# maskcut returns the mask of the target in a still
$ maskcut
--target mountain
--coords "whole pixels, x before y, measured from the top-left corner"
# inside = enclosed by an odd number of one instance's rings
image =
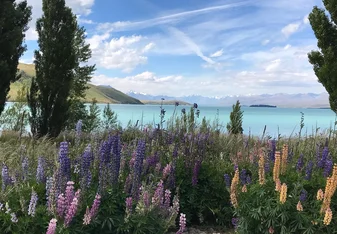
[[[127,93],[128,95],[141,100],[160,100],[162,97],[166,100],[179,100],[190,103],[196,103],[203,106],[232,106],[238,100],[240,100],[241,105],[245,106],[256,105],[274,105],[278,107],[301,108],[318,108],[329,107],[329,101],[327,93],[322,93],[318,94],[310,93],[286,94],[286,93],[269,94],[253,95],[231,96],[219,97],[206,97],[198,95],[184,96],[179,97],[167,96],[163,96],[143,94],[131,91]]]
[[[133,97],[131,97],[109,86],[96,86],[92,84],[88,84],[89,89],[86,91],[86,95],[85,102],[91,102],[94,97],[98,103],[104,103],[125,104],[143,104],[142,102]],[[9,95],[10,96],[9,101],[15,101],[17,92],[22,86],[26,86],[30,85],[31,79],[35,74],[35,68],[33,64],[26,64],[20,63],[18,66],[19,72],[21,75],[21,79],[11,85]]]

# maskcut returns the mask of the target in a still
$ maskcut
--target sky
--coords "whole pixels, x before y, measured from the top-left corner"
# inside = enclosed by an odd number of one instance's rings
[[[92,52],[90,63],[97,65],[91,83],[98,85],[109,85],[124,92],[132,91],[154,95],[167,95],[174,96],[197,95],[212,97],[222,97],[230,95],[250,95],[284,93],[322,93],[326,90],[318,82],[307,57],[307,53],[317,48],[317,42],[308,20],[308,15],[315,5],[322,7],[322,0],[279,0],[275,1],[265,0],[173,0],[167,1],[147,0],[65,0],[67,4],[77,16],[79,24],[85,27],[87,35],[87,41],[90,45]],[[42,13],[42,0],[26,0],[33,8],[33,15],[26,36],[27,50],[20,62],[32,63],[34,50],[38,48],[35,23]]]

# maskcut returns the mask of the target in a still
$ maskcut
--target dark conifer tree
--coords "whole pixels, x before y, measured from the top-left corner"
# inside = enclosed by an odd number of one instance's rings
[[[28,6],[26,0],[18,3],[14,0],[0,0],[0,115],[5,108],[6,99],[10,89],[10,84],[14,82],[20,78],[20,76],[17,72],[18,63],[20,58],[26,49],[26,48],[23,44],[25,33],[28,28],[27,26],[30,19],[31,13],[31,7]]]

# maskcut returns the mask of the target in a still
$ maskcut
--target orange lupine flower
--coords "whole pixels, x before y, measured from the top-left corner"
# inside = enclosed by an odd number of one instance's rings
[[[323,221],[324,225],[329,225],[332,219],[332,212],[330,208],[331,207],[328,207],[325,212],[324,220]]]
[[[283,205],[286,201],[287,193],[287,186],[284,182],[281,187],[280,197],[280,201]]]
[[[265,184],[265,170],[264,165],[265,167],[264,155],[262,154],[260,154],[259,160],[258,165],[259,163],[259,184],[261,185]]]
[[[300,201],[297,203],[296,209],[297,207],[297,211],[303,211],[303,207]]]
[[[283,147],[282,153],[281,168],[281,175],[284,175],[286,171],[287,164],[288,152],[288,145],[284,144]]]
[[[276,182],[277,179],[279,179],[280,169],[281,160],[280,156],[280,152],[278,151],[276,151],[275,154],[275,159],[273,171],[273,180]]]

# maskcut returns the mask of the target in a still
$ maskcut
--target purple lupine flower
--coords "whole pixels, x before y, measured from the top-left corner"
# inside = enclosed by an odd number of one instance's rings
[[[15,213],[10,213],[11,217],[11,222],[15,223],[19,222],[18,221],[17,217]]]
[[[179,106],[179,102],[176,101],[175,104],[176,107]]]
[[[193,108],[197,109],[198,108],[198,104],[196,103],[194,103],[193,106]]]
[[[91,145],[89,144],[86,148],[84,153],[82,154],[81,161],[81,165],[80,174],[82,178],[81,183],[81,185],[80,183],[82,189],[85,189],[90,187],[92,176],[90,169],[91,164],[93,159],[93,157],[91,149]]]
[[[29,167],[28,162],[28,158],[26,157],[24,157],[22,161],[22,172],[23,180],[25,181],[27,179],[28,175],[28,169]]]
[[[45,161],[43,157],[39,157],[38,160],[38,164],[36,172],[36,181],[39,183],[44,183],[46,179],[45,176],[44,169]]]
[[[328,177],[331,173],[333,168],[333,163],[332,159],[327,159],[325,162],[323,174],[324,177]]]
[[[47,206],[48,208],[49,200],[49,196],[51,189],[53,185],[53,177],[48,177],[46,180],[46,187],[45,185],[46,193]]]
[[[70,223],[75,215],[77,211],[78,205],[78,198],[76,197],[74,197],[73,200],[70,205],[68,209],[67,210],[67,211],[64,222],[65,227],[68,227]]]
[[[32,191],[31,198],[28,210],[28,215],[32,216],[33,218],[35,215],[35,211],[37,203],[38,197],[37,193],[34,191]]]
[[[78,120],[78,123],[77,121],[75,129],[76,133],[76,136],[80,136],[82,132],[82,128],[83,124],[82,120]]]
[[[56,210],[57,208],[57,214],[59,217],[63,217],[64,214],[67,206],[66,201],[66,199],[63,193],[58,196],[57,205]]]
[[[66,189],[65,193],[66,205],[69,206],[70,206],[71,202],[72,202],[75,195],[74,188],[74,183],[73,181],[69,181],[68,180]]]
[[[111,165],[112,173],[112,184],[116,184],[118,181],[120,168],[121,156],[121,142],[120,137],[121,136],[117,135],[112,138],[112,167]]]
[[[306,180],[310,180],[311,178],[313,167],[313,162],[311,161],[309,161],[306,168],[306,173],[305,178]]]
[[[126,194],[130,194],[131,193],[132,183],[132,174],[129,174],[126,179],[125,182],[124,187],[124,191]]]
[[[269,155],[269,157],[270,161],[274,162],[275,160],[276,144],[276,140],[274,139],[272,140],[271,141],[271,149]]]
[[[2,191],[4,191],[5,190],[7,186],[11,184],[11,179],[9,175],[8,167],[4,164],[2,168]]]
[[[142,168],[143,162],[144,156],[145,158],[146,145],[144,140],[139,140],[138,142],[136,155],[134,167],[134,172],[132,190],[132,195],[135,201],[136,200],[137,201],[138,200],[139,190],[141,178]]]
[[[70,180],[71,174],[71,170],[70,159],[68,156],[68,142],[61,142],[60,145],[59,155],[60,171],[60,177],[65,180],[64,182],[62,182],[61,187],[63,187],[63,183],[66,184],[65,183]]]
[[[239,218],[232,218],[232,224],[236,230],[237,227],[239,222]]]
[[[246,184],[251,184],[252,180],[251,181],[251,176],[248,174],[246,177]]]
[[[56,230],[56,226],[57,220],[54,218],[50,220],[48,228],[46,234],[55,234]]]
[[[158,153],[156,152],[153,156],[147,157],[146,161],[148,166],[151,167],[155,167],[155,166],[159,161]]]
[[[318,160],[318,165],[316,165],[320,168],[324,168],[324,167],[326,163],[327,158],[328,160],[329,151],[328,147],[324,147],[323,152],[322,150],[322,155],[319,161]]]
[[[200,170],[201,164],[201,162],[199,161],[197,161],[194,166],[192,180],[192,186],[196,186],[198,182],[198,175]]]
[[[301,171],[303,169],[304,165],[304,157],[302,153],[298,159],[296,166],[296,170],[299,171]]]
[[[154,194],[152,198],[152,204],[156,206],[162,205],[163,203],[163,197],[164,189],[163,182],[161,179],[160,182],[158,184]]]
[[[270,164],[268,160],[265,162],[264,169],[265,169],[265,173],[269,173],[270,171]]]
[[[132,197],[127,197],[126,200],[126,212],[127,214],[131,214],[132,212],[132,205],[133,201]]]
[[[92,206],[90,210],[90,215],[91,219],[97,215],[98,211],[101,201],[101,196],[98,194],[96,194],[95,199]]]
[[[184,108],[183,107],[181,111],[184,116],[186,113],[186,109]]]
[[[308,194],[306,190],[302,189],[301,191],[299,200],[302,202],[306,201],[307,197]]]
[[[238,168],[238,165],[236,163],[234,166],[234,170],[235,172]]]
[[[108,181],[108,165],[110,161],[110,159],[111,145],[109,141],[105,141],[101,144],[99,152],[99,191],[103,192],[105,189],[107,185]]]
[[[143,201],[146,208],[148,208],[150,205],[150,196],[148,191],[144,191],[143,194]]]
[[[176,234],[181,234],[185,231],[186,227],[186,215],[182,213],[180,214],[179,225],[180,227]]]
[[[246,169],[242,169],[240,172],[239,177],[242,185],[244,185],[248,182],[246,182],[247,173]]]
[[[224,178],[226,186],[226,187],[230,187],[231,185],[231,179],[229,174],[224,174]]]
[[[171,200],[171,191],[167,189],[165,191],[165,196],[164,194],[165,199],[164,202],[164,206],[167,208],[169,208]]]

